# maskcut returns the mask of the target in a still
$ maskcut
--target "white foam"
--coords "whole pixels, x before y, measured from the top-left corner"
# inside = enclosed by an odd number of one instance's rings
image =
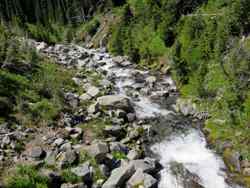
[[[182,135],[174,137],[170,140],[165,140],[152,146],[152,150],[156,153],[161,156],[161,164],[166,168],[161,174],[162,179],[160,183],[159,188],[165,188],[169,187],[174,188],[181,188],[184,186],[179,182],[178,182],[175,176],[171,174],[170,168],[170,164],[173,162],[182,163],[187,170],[199,177],[202,185],[206,188],[227,188],[231,187],[225,182],[225,174],[222,170],[224,167],[222,160],[214,153],[206,147],[206,142],[203,135],[198,131],[193,129],[186,135]]]

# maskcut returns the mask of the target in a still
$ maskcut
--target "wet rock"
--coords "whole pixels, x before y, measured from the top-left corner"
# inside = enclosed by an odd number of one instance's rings
[[[150,87],[154,87],[152,86],[156,83],[157,79],[155,76],[150,76],[146,78],[146,82]]]
[[[31,148],[30,153],[30,157],[36,160],[39,160],[45,157],[46,156],[46,152],[40,147],[39,146]]]
[[[156,160],[151,158],[146,158],[144,159],[136,160],[132,161],[132,163],[135,167],[135,169],[140,169],[145,173],[153,174],[157,171],[159,170],[157,165],[158,165]]]
[[[126,181],[127,180],[134,174],[135,170],[135,169],[134,165],[130,164],[128,165],[119,167],[119,168],[113,170],[110,177],[109,177],[105,183],[104,183],[102,188],[115,188],[120,187],[124,185]]]
[[[117,56],[112,58],[114,62],[120,64],[124,61],[124,57],[120,56]]]
[[[85,162],[84,164],[80,164],[80,165],[76,167],[71,169],[71,172],[78,176],[79,177],[81,177],[84,182],[88,182],[92,181],[92,177],[93,171],[91,166],[89,162]]]
[[[146,173],[142,173],[144,172],[140,169],[138,169],[135,173],[129,180],[127,183],[127,184],[126,188],[133,188],[139,185],[143,185],[144,188],[156,188],[157,186],[157,180],[150,175]]]
[[[103,96],[98,98],[97,101],[101,107],[115,109],[121,109],[127,111],[125,112],[129,112],[133,111],[133,108],[130,101],[127,97],[120,95],[106,95],[108,96]]]
[[[109,151],[109,149],[106,143],[102,142],[97,142],[99,143],[96,143],[90,146],[89,150],[88,151],[91,156],[95,158],[97,162],[101,162],[105,159],[106,155]]]

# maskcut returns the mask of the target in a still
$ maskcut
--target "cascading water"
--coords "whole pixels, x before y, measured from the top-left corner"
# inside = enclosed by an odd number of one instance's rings
[[[191,174],[195,175],[198,184],[205,188],[236,188],[237,186],[230,186],[225,182],[226,175],[223,170],[225,167],[223,162],[214,152],[207,148],[204,135],[198,129],[189,128],[189,130],[184,133],[178,134],[173,133],[172,135],[168,136],[160,142],[154,144],[151,148],[153,152],[159,156],[160,162],[164,168],[161,172],[161,179],[159,184],[159,188],[194,188],[185,185],[185,178],[181,178],[181,175],[173,172],[172,167],[173,163],[179,164]],[[145,84],[145,77],[149,75],[148,71],[142,71],[137,69],[131,64],[122,66],[115,62],[109,54],[101,51],[102,50],[85,49],[79,46],[74,46],[73,51],[78,51],[70,55],[77,59],[78,57],[85,53],[91,54],[92,60],[86,62],[84,61],[78,61],[77,67],[82,66],[89,67],[87,68],[98,70],[105,73],[106,78],[110,77],[116,88],[117,94],[124,95],[131,99],[135,106],[136,115],[138,119],[158,118],[167,116],[169,114],[176,114],[176,113],[167,109],[159,103],[152,102],[151,97],[155,94],[164,92],[165,89],[171,90],[175,90],[176,88],[172,79],[168,76],[164,76],[157,80],[156,87],[150,88],[150,94],[141,91],[147,87],[151,87]],[[142,79],[141,81],[142,85],[138,84],[138,80],[135,79],[135,75],[141,75]]]

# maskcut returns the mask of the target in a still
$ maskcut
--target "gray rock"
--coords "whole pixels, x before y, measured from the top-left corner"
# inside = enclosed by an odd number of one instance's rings
[[[11,142],[11,140],[9,136],[7,135],[3,137],[2,142],[3,145],[9,145]]]
[[[134,150],[130,150],[128,154],[127,153],[127,158],[130,160],[135,160],[140,158],[140,155],[138,151]]]
[[[115,56],[117,57],[113,57],[113,61],[116,63],[120,63],[119,64],[123,62],[124,60],[125,59],[121,56]]]
[[[60,138],[57,138],[53,143],[52,145],[55,146],[60,146],[64,143],[64,139]]]
[[[76,108],[77,107],[79,103],[79,99],[77,95],[73,93],[72,93],[69,92],[65,94],[65,98],[68,103],[72,108]]]
[[[144,172],[140,169],[138,169],[133,176],[129,179],[127,183],[126,188],[133,188],[139,185],[143,185],[144,188],[155,188],[157,185],[157,180],[150,175],[146,173],[142,173]]]
[[[101,107],[108,108],[117,109],[121,109],[126,111],[127,112],[133,111],[133,108],[130,101],[127,97],[120,95],[106,95],[108,96],[103,96],[98,98],[97,101]]]
[[[72,149],[72,147],[71,143],[68,142],[60,146],[60,151],[66,151]]]
[[[46,152],[40,147],[39,146],[31,148],[30,153],[30,157],[36,160],[39,160],[45,157],[46,156]]]
[[[95,114],[99,111],[99,107],[98,103],[93,103],[95,104],[90,105],[87,110],[89,115]]]
[[[128,149],[125,145],[119,142],[111,142],[110,145],[110,151],[113,152],[120,152],[127,153]]]
[[[136,160],[132,161],[132,163],[135,167],[135,169],[140,169],[145,173],[153,173],[157,170],[157,166],[156,166],[157,164],[155,159],[149,158],[144,158],[146,159]]]
[[[97,162],[100,162],[104,160],[105,159],[105,155],[109,152],[109,149],[106,143],[101,142],[97,142],[99,143],[96,143],[90,146],[89,151],[88,149],[89,154],[97,160]]]
[[[96,97],[100,92],[99,88],[98,88],[94,86],[93,86],[89,88],[87,92],[88,95],[92,97]]]
[[[56,158],[57,152],[55,151],[51,151],[47,152],[47,154],[45,160],[46,165],[50,165],[48,166],[52,165],[50,166],[55,165],[56,161]]]
[[[99,169],[102,175],[106,177],[109,177],[110,176],[110,172],[108,167],[104,164],[101,164],[99,167]]]
[[[127,117],[128,122],[132,122],[136,120],[136,114],[134,113],[129,113],[128,112]]]
[[[73,150],[69,150],[65,152],[64,152],[59,156],[58,161],[58,166],[61,168],[66,168],[72,165],[77,162],[78,158],[78,157],[77,153]]]
[[[134,174],[135,170],[135,169],[134,165],[130,164],[126,166],[122,166],[118,168],[113,170],[110,177],[107,180],[103,185],[102,188],[115,188],[123,186],[128,179]]]
[[[82,102],[86,102],[90,100],[91,100],[92,97],[86,93],[82,94],[79,98],[81,103]]]
[[[81,177],[83,181],[88,182],[92,180],[92,176],[93,172],[92,168],[89,162],[85,162],[84,164],[80,164],[80,165],[76,167],[71,169],[71,172],[78,176],[79,177]]]
[[[150,76],[146,78],[146,83],[150,85],[151,87],[156,83],[157,79],[155,76]]]
[[[104,130],[104,133],[115,137],[120,137],[124,135],[124,129],[120,126],[116,125],[118,126],[106,126]]]

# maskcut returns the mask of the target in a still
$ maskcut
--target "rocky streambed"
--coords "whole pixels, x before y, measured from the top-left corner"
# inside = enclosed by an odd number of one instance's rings
[[[239,187],[230,183],[225,172],[226,168],[220,157],[207,147],[205,137],[200,130],[201,121],[208,117],[207,113],[197,111],[194,105],[189,101],[179,100],[177,89],[173,81],[169,75],[139,69],[125,57],[113,57],[103,49],[88,49],[75,45],[62,45],[48,46],[44,43],[32,42],[39,52],[54,59],[59,64],[68,68],[75,68],[78,72],[73,79],[76,84],[83,88],[84,92],[80,93],[75,91],[65,93],[65,99],[71,107],[76,110],[72,113],[63,113],[59,122],[60,126],[56,129],[48,129],[37,134],[36,138],[17,160],[41,163],[54,166],[56,170],[45,170],[45,174],[50,177],[54,187],[72,188],[85,187],[116,188],[120,187],[133,188],[138,187],[143,188],[234,188]],[[104,122],[109,121],[108,125],[97,127],[105,136],[94,139],[84,126],[96,119]],[[65,168],[70,169],[71,172],[83,180],[77,184],[69,183],[62,183],[59,171]],[[85,159],[81,159],[84,152]],[[95,160],[94,165],[91,160]]]

